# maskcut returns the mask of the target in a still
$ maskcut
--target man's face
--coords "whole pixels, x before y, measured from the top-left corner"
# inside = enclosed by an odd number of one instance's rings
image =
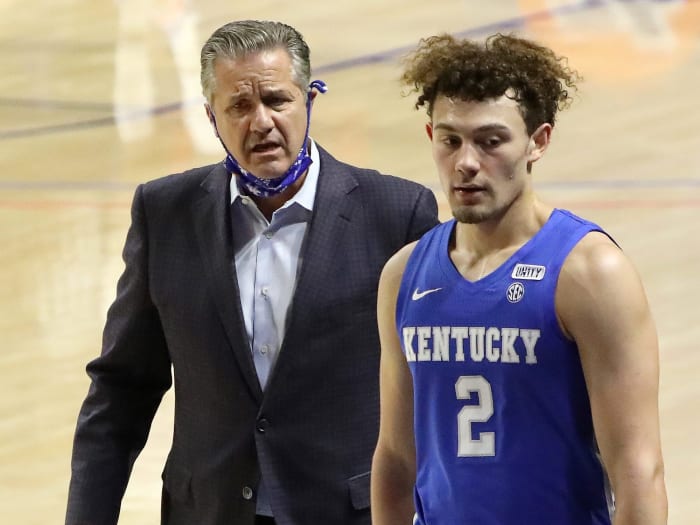
[[[432,154],[437,167],[441,183],[454,216],[459,222],[478,223],[502,217],[523,192],[530,188],[530,178],[527,167],[528,163],[538,159],[543,151],[537,149],[535,142],[527,133],[525,124],[516,102],[504,96],[479,102],[437,96],[433,108],[432,121],[427,130],[432,143]]]
[[[214,70],[216,82],[212,98],[212,108],[220,138],[233,156],[243,168],[258,177],[268,179],[283,175],[296,158],[305,137],[307,119],[305,94],[294,81],[290,56],[285,49],[279,48],[251,54],[237,59],[221,58],[216,60]]]

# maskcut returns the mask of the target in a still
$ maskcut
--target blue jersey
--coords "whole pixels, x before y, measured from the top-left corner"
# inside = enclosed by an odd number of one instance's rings
[[[602,229],[564,210],[555,210],[540,231],[491,274],[474,282],[466,280],[453,265],[447,250],[456,221],[445,222],[427,233],[418,243],[408,261],[398,295],[396,323],[413,378],[417,473],[415,492],[417,525],[610,525],[610,496],[595,442],[589,399],[576,345],[562,334],[555,311],[555,290],[562,264],[573,247],[589,232]]]

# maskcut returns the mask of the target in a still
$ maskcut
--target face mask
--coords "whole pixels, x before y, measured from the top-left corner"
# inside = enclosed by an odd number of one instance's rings
[[[271,179],[263,179],[242,168],[219,138],[227,154],[224,164],[228,172],[238,177],[240,184],[248,194],[261,197],[269,197],[279,194],[291,185],[304,174],[312,162],[307,147],[311,108],[311,90],[315,88],[321,93],[327,93],[327,86],[323,81],[315,80],[310,83],[306,104],[307,114],[307,123],[304,140],[295,160],[284,174],[279,177]],[[213,111],[210,109],[213,124],[216,130],[216,122]]]

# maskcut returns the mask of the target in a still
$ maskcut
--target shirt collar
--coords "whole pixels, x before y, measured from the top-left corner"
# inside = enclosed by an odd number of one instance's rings
[[[294,196],[284,204],[283,208],[295,203],[299,204],[307,210],[312,211],[317,189],[318,179],[320,172],[320,157],[317,146],[311,137],[309,137],[310,149],[310,157],[312,162],[307,171],[306,176],[301,187]],[[232,175],[230,184],[231,204],[242,197],[237,182],[236,176]]]

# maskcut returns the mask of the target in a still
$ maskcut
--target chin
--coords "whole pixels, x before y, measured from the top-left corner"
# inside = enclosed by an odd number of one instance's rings
[[[452,208],[453,216],[458,222],[468,224],[475,224],[483,222],[491,218],[493,214],[488,212],[487,210],[480,210],[474,207],[461,206]]]
[[[265,163],[258,164],[257,171],[251,171],[258,177],[264,179],[273,179],[284,175],[290,167],[293,162],[288,159],[284,159],[282,160],[276,160]]]

